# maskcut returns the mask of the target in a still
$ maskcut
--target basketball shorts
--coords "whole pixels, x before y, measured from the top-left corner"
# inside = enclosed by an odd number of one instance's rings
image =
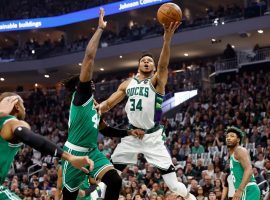
[[[63,182],[63,186],[67,188],[70,192],[73,192],[79,189],[80,186],[85,179],[85,176],[89,176],[96,179],[101,171],[110,166],[113,166],[107,158],[103,153],[99,151],[97,147],[92,149],[90,149],[78,146],[71,143],[67,141],[64,146],[64,150],[69,153],[76,156],[88,156],[90,159],[94,161],[94,168],[88,175],[86,174],[82,171],[78,169],[73,167],[68,161],[63,161],[62,164]]]
[[[111,157],[113,163],[118,164],[137,164],[137,157],[139,153],[143,153],[147,161],[147,162],[163,170],[167,170],[172,164],[171,157],[164,143],[165,134],[162,126],[154,132],[145,134],[142,140],[138,139],[133,136],[127,136],[121,139],[121,142],[117,146]]]
[[[257,184],[252,182],[253,183],[248,183],[248,184],[242,194],[242,196],[241,200],[260,200],[261,198],[260,190]]]

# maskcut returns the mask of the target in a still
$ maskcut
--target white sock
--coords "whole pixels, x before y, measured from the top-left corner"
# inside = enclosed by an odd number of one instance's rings
[[[188,193],[186,186],[182,183],[178,181],[177,177],[175,172],[173,172],[166,174],[162,175],[163,178],[165,183],[166,183],[169,189],[173,192],[181,196],[181,197],[185,197],[189,194]]]
[[[99,187],[100,192],[97,191],[97,189],[91,193],[91,198],[92,200],[96,200],[98,198],[104,198],[105,196],[106,188],[107,186],[102,182],[100,182],[97,187]],[[101,196],[100,194],[101,192]]]

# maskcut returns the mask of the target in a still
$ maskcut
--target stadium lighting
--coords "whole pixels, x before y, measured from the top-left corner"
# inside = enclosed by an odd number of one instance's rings
[[[34,53],[35,55],[35,50],[34,49],[31,51],[33,55]]]
[[[101,71],[104,71],[104,68],[100,68]]]
[[[82,66],[82,63],[78,63],[79,66]]]
[[[184,53],[184,56],[188,57],[190,55],[188,53]]]
[[[121,55],[118,57],[121,59],[124,57]]]
[[[47,74],[43,76],[46,78],[48,78],[51,77]]]
[[[264,31],[261,29],[256,31],[259,33],[262,34]]]
[[[223,25],[226,23],[224,22],[220,23]]]
[[[36,82],[34,86],[37,87],[38,87],[38,84]]]
[[[212,38],[211,40],[212,42],[216,42],[216,39]]]
[[[1,77],[0,80],[1,82],[5,81],[5,79]]]
[[[232,48],[236,48],[234,47],[236,46],[232,45],[231,44]]]

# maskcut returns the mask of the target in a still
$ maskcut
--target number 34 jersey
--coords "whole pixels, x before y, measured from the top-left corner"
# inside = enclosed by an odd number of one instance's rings
[[[156,123],[160,121],[161,113],[161,107],[163,100],[163,95],[157,93],[151,82],[151,77],[140,81],[135,76],[130,82],[126,90],[126,94],[128,98],[125,108],[126,113],[130,124],[138,128],[145,129],[149,129],[153,128]]]
[[[94,103],[93,96],[86,101],[83,105],[79,106],[74,105],[73,101],[76,91],[73,95],[71,104],[70,109],[69,124],[68,122],[69,127],[68,134],[68,141],[73,144],[84,147],[93,148],[97,146],[98,128],[98,126],[100,118],[95,108]]]

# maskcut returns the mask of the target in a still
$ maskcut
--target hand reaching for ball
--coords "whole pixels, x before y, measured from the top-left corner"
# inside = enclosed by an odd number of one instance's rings
[[[164,26],[166,25],[163,25],[164,29],[164,40],[168,41],[169,40],[171,39],[175,31],[180,25],[182,23],[178,22],[170,22],[172,23],[168,26],[170,27]]]

